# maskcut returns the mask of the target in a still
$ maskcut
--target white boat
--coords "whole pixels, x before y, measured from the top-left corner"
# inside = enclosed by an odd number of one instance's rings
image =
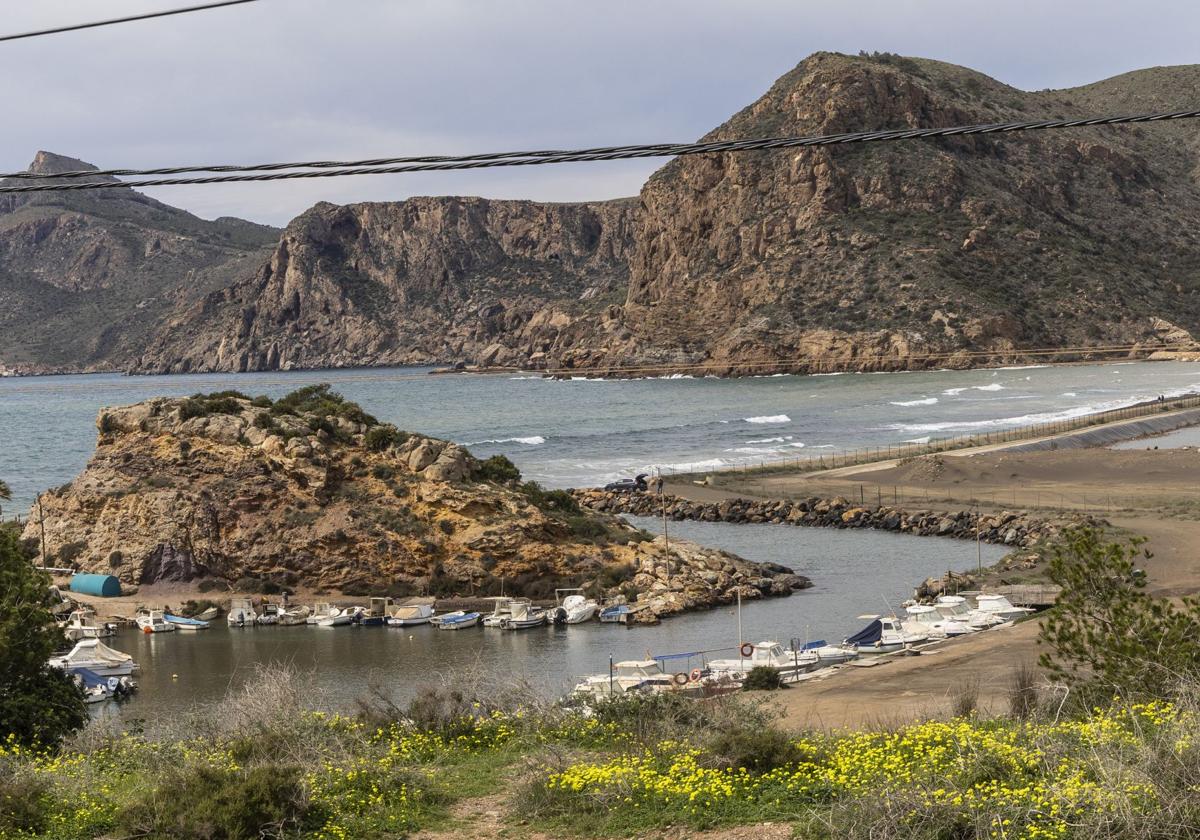
[[[665,673],[657,659],[624,661],[615,663],[610,674],[598,674],[585,677],[573,689],[574,694],[597,698],[601,698],[633,692],[671,691],[678,687],[672,675]]]
[[[547,613],[544,609],[534,606],[526,599],[516,599],[512,602],[510,615],[501,622],[500,627],[505,630],[522,630],[545,625],[548,617]]]
[[[317,627],[332,627],[347,626],[352,624],[354,619],[354,614],[349,611],[338,610],[334,607],[332,612],[328,612],[320,617],[316,622]]]
[[[858,658],[859,654],[857,646],[852,644],[829,644],[824,640],[816,640],[805,644],[799,649],[816,655],[820,662],[820,667],[824,667],[841,664]]]
[[[173,615],[166,612],[164,619],[181,631],[196,631],[209,629],[209,622],[202,620]]]
[[[970,607],[964,597],[956,595],[941,595],[935,601],[934,606],[942,616],[956,621],[963,622],[976,629],[986,629],[1002,623],[1006,620],[992,613],[985,613]]]
[[[744,643],[741,648],[742,658],[709,661],[708,666],[714,673],[744,675],[756,667],[769,667],[784,675],[794,675],[814,670],[822,665],[817,653],[806,650],[785,650],[782,645],[774,641],[765,641],[755,644]]]
[[[129,655],[106,646],[99,639],[84,639],[75,643],[74,647],[67,653],[50,659],[48,665],[66,670],[85,669],[103,677],[126,677],[138,670],[138,666]]]
[[[863,630],[845,640],[845,645],[856,645],[860,654],[878,654],[894,652],[929,641],[929,635],[906,631],[895,616],[873,616],[870,623]]]
[[[435,616],[430,618],[429,623],[434,626],[439,626],[445,621],[455,621],[468,613],[464,610],[459,610]]]
[[[67,620],[60,625],[67,639],[71,641],[76,641],[87,638],[103,638],[115,635],[116,625],[112,623],[95,624],[95,611],[88,609],[80,609],[71,612]]]
[[[511,616],[511,608],[513,599],[506,597],[493,597],[494,607],[492,613],[484,616],[481,623],[486,627],[500,627],[503,621]]]
[[[232,627],[245,627],[254,625],[258,617],[250,599],[237,598],[231,600],[230,608],[227,614],[227,624]]]
[[[221,615],[221,611],[219,607],[214,606],[206,609],[195,617],[199,620],[211,622]]]
[[[136,624],[143,633],[173,632],[177,629],[176,625],[166,620],[164,611],[160,609],[142,610],[135,618]]]
[[[371,597],[368,610],[359,618],[359,626],[385,626],[388,613],[393,607],[391,597]]]
[[[387,618],[387,626],[396,627],[411,626],[429,623],[434,616],[434,609],[432,604],[420,604],[414,605],[397,607]]]
[[[83,691],[85,702],[91,704],[102,702],[112,699],[121,699],[129,696],[136,691],[137,685],[130,676],[102,676],[86,668],[78,667],[67,670]]]
[[[464,612],[460,611],[457,613],[452,613],[444,615],[436,626],[440,630],[459,630],[477,626],[480,622],[481,618],[481,614],[477,612]]]
[[[626,604],[618,604],[601,608],[599,614],[599,621],[603,623],[628,623],[629,617],[632,612],[632,608]]]
[[[1017,619],[1034,612],[1031,608],[1014,606],[1003,594],[981,594],[976,597],[978,611],[983,613],[997,616],[1005,621]]]
[[[306,624],[310,613],[310,608],[303,606],[295,608],[281,611],[278,616],[278,624],[282,626],[293,626]]]
[[[953,619],[947,619],[933,606],[914,604],[906,607],[905,617],[901,621],[902,627],[907,631],[913,633],[924,633],[933,638],[946,638],[967,635],[977,630],[967,623]]]
[[[317,625],[322,618],[341,615],[341,610],[334,606],[328,603],[319,603],[310,609],[306,618],[306,623],[312,625]]]
[[[279,624],[281,609],[278,604],[267,602],[261,603],[261,609],[255,620],[256,624],[264,626],[271,626]]]
[[[599,608],[598,603],[594,600],[588,599],[581,595],[575,594],[566,597],[562,602],[561,606],[557,609],[563,613],[563,621],[567,624],[578,624],[593,620]]]

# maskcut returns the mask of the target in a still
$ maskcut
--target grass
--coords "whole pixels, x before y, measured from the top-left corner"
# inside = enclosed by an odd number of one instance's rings
[[[1176,703],[1113,704],[1075,714],[1034,702],[1037,688],[1028,672],[1013,674],[1014,717],[985,720],[974,715],[916,723],[892,731],[784,732],[767,708],[739,696],[699,702],[659,695],[624,698],[590,712],[531,701],[528,687],[477,684],[470,688],[430,688],[404,708],[377,692],[351,717],[307,709],[310,693],[293,671],[270,668],[214,709],[188,718],[172,736],[153,740],[97,723],[59,753],[25,751],[11,744],[0,747],[0,838],[86,840],[109,837],[294,838],[397,837],[437,828],[471,834],[476,799],[503,810],[502,822],[559,837],[638,837],[665,830],[691,835],[715,827],[787,822],[800,838],[953,839],[1184,837],[1200,817],[1200,746],[1195,736],[1200,706],[1188,696]]]

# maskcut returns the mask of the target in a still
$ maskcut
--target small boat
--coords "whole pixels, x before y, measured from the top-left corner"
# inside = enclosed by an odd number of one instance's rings
[[[595,615],[599,607],[596,601],[577,594],[566,596],[560,605],[550,610],[550,620],[556,624],[578,624],[591,620]]]
[[[520,630],[546,625],[548,617],[546,610],[533,606],[528,599],[515,599],[511,606],[511,614],[501,622],[500,627],[505,630]]]
[[[941,615],[949,619],[965,623],[975,629],[986,629],[1004,623],[1005,619],[995,614],[985,613],[970,607],[962,596],[954,595],[942,595],[937,598],[933,605]]]
[[[710,670],[718,674],[744,675],[755,667],[769,667],[786,676],[792,676],[814,670],[821,666],[820,657],[815,652],[800,650],[786,650],[776,641],[764,641],[756,644],[743,644],[740,652],[743,658],[737,659],[714,660],[708,663]]]
[[[160,609],[141,610],[134,621],[143,633],[173,632],[177,629],[176,625],[166,621],[164,611]]]
[[[333,616],[337,616],[341,614],[341,610],[334,606],[328,603],[319,603],[310,609],[306,619],[306,623],[312,625],[317,625],[322,618]]]
[[[504,619],[511,617],[512,598],[502,597],[493,597],[494,605],[493,611],[489,615],[484,616],[481,623],[486,627],[500,627]]]
[[[845,640],[844,644],[857,646],[859,654],[878,654],[895,652],[929,641],[928,634],[905,632],[900,622],[895,616],[874,616],[869,624],[862,630]]]
[[[619,661],[611,666],[610,673],[598,674],[584,677],[573,689],[572,694],[583,699],[592,700],[633,693],[671,693],[689,697],[706,697],[738,690],[740,683],[723,676],[715,676],[705,669],[695,668],[689,673],[681,672],[672,674],[665,671],[661,659]]]
[[[261,605],[261,611],[257,616],[255,620],[256,625],[269,626],[278,625],[281,611],[279,605],[264,601]]]
[[[393,627],[413,626],[423,624],[428,624],[434,616],[434,609],[432,604],[419,604],[415,605],[397,607],[386,619],[388,626]]]
[[[859,655],[857,646],[852,644],[829,644],[824,640],[816,640],[802,645],[800,650],[813,653],[818,657],[821,667],[836,665],[857,659]]]
[[[112,699],[123,699],[131,695],[137,688],[137,684],[128,676],[102,676],[87,668],[78,667],[67,670],[84,692],[85,702],[90,704],[102,702]]]
[[[1035,612],[1032,608],[1018,607],[1012,604],[1007,597],[1001,594],[981,594],[976,596],[977,608],[982,613],[998,617],[1005,621],[1013,620]]]
[[[320,617],[316,622],[317,627],[331,627],[348,626],[354,623],[354,616],[353,612],[338,610],[335,607],[332,612],[328,612]]]
[[[68,640],[75,641],[86,638],[104,638],[114,635],[116,630],[116,624],[109,622],[101,624],[95,624],[95,611],[86,608],[73,611],[60,626]]]
[[[83,668],[103,677],[126,677],[137,671],[138,667],[130,655],[106,646],[99,639],[84,639],[75,643],[74,647],[67,653],[53,657],[48,661],[48,665],[68,671]]]
[[[164,614],[164,619],[179,630],[186,631],[196,631],[209,629],[210,625],[208,621],[172,615],[173,614]]]
[[[250,599],[242,598],[231,599],[231,604],[226,617],[228,625],[232,627],[241,627],[254,626],[258,617]]]
[[[198,620],[211,622],[221,615],[221,608],[214,606],[206,609],[196,616],[197,621]]]
[[[293,626],[306,624],[310,613],[310,608],[303,606],[281,611],[278,616],[278,624],[282,626]]]
[[[450,620],[452,621],[467,614],[465,610],[458,610],[431,617],[429,623],[434,626],[440,626],[443,621]]]
[[[599,612],[599,620],[603,623],[628,623],[628,619],[631,612],[630,606],[626,604],[620,604],[602,608]]]
[[[387,616],[392,607],[392,599],[388,597],[372,597],[369,602],[369,606],[366,612],[361,616],[358,622],[360,626],[385,626]]]
[[[933,606],[913,604],[906,607],[905,618],[900,621],[906,631],[919,634],[924,633],[933,638],[947,638],[967,635],[977,630],[967,623],[953,619],[947,619]]]
[[[477,612],[461,612],[443,615],[436,626],[440,630],[459,630],[477,626],[480,622],[481,618],[481,614]]]

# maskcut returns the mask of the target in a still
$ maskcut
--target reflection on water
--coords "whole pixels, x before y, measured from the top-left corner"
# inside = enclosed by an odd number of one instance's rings
[[[606,671],[609,656],[617,660],[649,655],[724,648],[728,657],[738,638],[734,609],[724,608],[677,617],[651,628],[593,624],[510,632],[484,627],[448,633],[426,626],[397,629],[381,627],[266,627],[230,630],[222,622],[205,632],[144,635],[126,630],[110,644],[133,655],[142,667],[139,695],[124,707],[125,717],[141,717],[152,723],[198,704],[212,703],[253,677],[256,663],[289,663],[311,679],[314,705],[348,708],[374,684],[402,702],[419,687],[474,671],[500,678],[524,679],[545,695],[563,693],[583,674]],[[782,562],[814,580],[814,587],[793,596],[745,604],[742,621],[746,640],[841,639],[861,627],[857,615],[897,606],[924,577],[972,567],[977,562],[974,542],[858,530],[832,530],[787,526],[681,522],[670,525],[675,536],[733,551],[751,560]],[[984,563],[995,562],[1005,549],[984,545]],[[654,532],[655,520],[634,521]]]

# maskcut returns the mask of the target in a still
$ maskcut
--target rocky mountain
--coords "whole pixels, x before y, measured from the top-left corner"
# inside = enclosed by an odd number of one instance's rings
[[[222,288],[255,270],[266,258],[279,230],[228,217],[209,222],[126,188],[88,192],[15,194],[0,195],[0,368],[29,372],[123,369],[169,312],[215,288]],[[83,161],[39,151],[28,171],[49,176],[61,172],[96,169]]]
[[[500,457],[481,463],[461,446],[383,425],[324,386],[310,386],[276,401],[227,392],[182,399],[159,398],[99,412],[97,449],[84,471],[71,483],[41,496],[41,513],[33,512],[23,536],[37,545],[44,520],[47,557],[55,564],[117,575],[129,584],[210,578],[241,588],[306,585],[358,594],[497,594],[502,591],[546,598],[556,586],[587,585],[594,593],[636,600],[646,618],[734,601],[740,589],[744,598],[787,594],[810,583],[779,565],[751,563],[726,553],[674,540],[666,547],[617,517],[581,509],[570,494],[522,482],[514,467]]]
[[[562,204],[459,198],[415,198],[402,202],[338,206],[321,203],[290,223],[266,265],[245,281],[211,293],[167,321],[158,338],[133,366],[142,371],[250,370],[394,364],[467,360],[484,364],[547,363],[582,340],[598,318],[625,298],[636,204],[632,201]]]

